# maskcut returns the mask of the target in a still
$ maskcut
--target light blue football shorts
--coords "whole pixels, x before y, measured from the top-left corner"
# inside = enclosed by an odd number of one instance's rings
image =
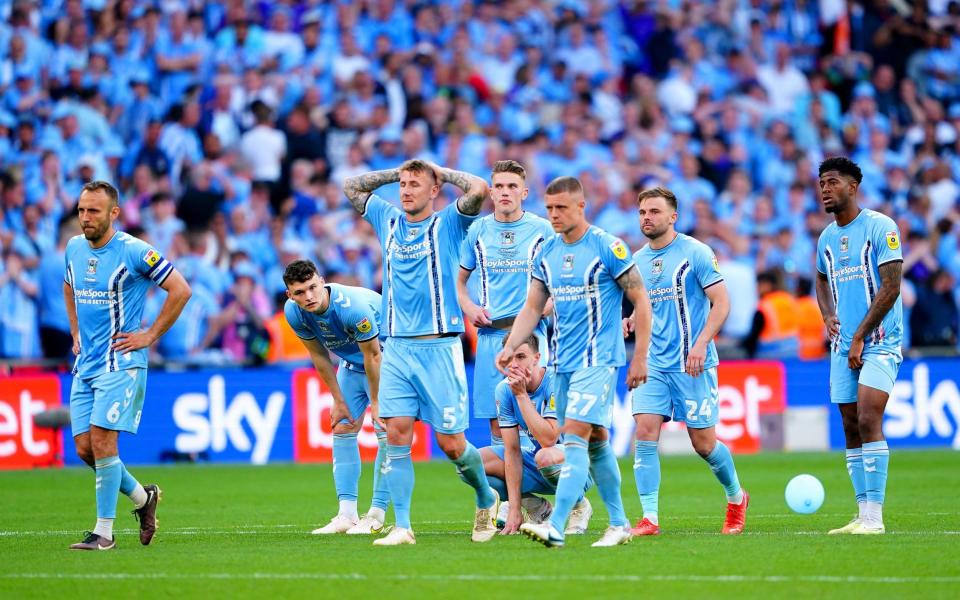
[[[558,421],[561,426],[569,419],[609,428],[612,423],[612,413],[619,367],[601,366],[597,367],[589,367],[572,372],[556,373],[554,388]]]
[[[672,420],[686,423],[689,428],[706,428],[715,426],[718,421],[718,390],[717,367],[706,369],[700,376],[694,377],[682,372],[649,371],[647,382],[632,391],[632,414],[655,414],[663,416],[666,422]]]
[[[848,367],[848,353],[832,353],[830,371],[830,394],[831,402],[836,404],[857,402],[858,385],[862,385],[883,391],[888,394],[892,391],[903,357],[898,353],[883,351],[877,351],[869,352],[865,351],[862,355],[863,363],[862,369],[854,370]]]
[[[91,425],[95,425],[104,429],[129,432],[135,434],[139,427],[145,396],[147,368],[135,368],[113,372],[104,373],[87,378],[73,377],[70,395],[71,432],[75,436],[89,431]]]
[[[469,420],[467,383],[461,342],[459,337],[447,337],[428,339],[419,339],[390,337],[386,339],[381,367],[379,398],[381,417],[416,417],[431,425],[436,432],[444,434],[461,433],[467,429]]]

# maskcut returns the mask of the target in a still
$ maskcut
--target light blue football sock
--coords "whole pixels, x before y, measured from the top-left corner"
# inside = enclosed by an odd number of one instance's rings
[[[460,477],[464,482],[473,487],[476,493],[476,504],[478,508],[490,508],[496,501],[484,470],[482,458],[477,448],[468,441],[465,449],[459,458],[452,461],[455,466]]]
[[[889,460],[889,450],[886,440],[863,443],[862,448],[864,478],[865,482],[865,493],[867,501],[881,504],[884,502]]]
[[[607,440],[589,443],[590,470],[596,484],[601,498],[606,506],[609,516],[609,525],[614,526],[627,526],[629,522],[624,509],[621,488],[622,479],[616,457]]]
[[[336,493],[339,500],[357,501],[361,465],[360,456],[356,433],[333,434],[333,474]]]
[[[125,495],[129,496],[137,487],[139,485],[137,480],[128,471],[121,461],[122,473],[119,487],[119,491]]]
[[[633,467],[636,485],[643,511],[643,516],[658,524],[658,500],[661,477],[661,471],[657,441],[635,441],[635,458]]]
[[[390,498],[388,485],[385,477],[381,475],[381,466],[386,456],[387,438],[387,432],[377,431],[378,449],[374,464],[373,483],[373,494],[371,504],[371,508],[376,508],[385,511],[389,503]]]
[[[853,486],[857,503],[860,504],[867,502],[866,490],[866,486],[862,452],[862,448],[850,448],[846,450],[846,467]]]
[[[118,456],[99,458],[95,463],[97,519],[116,519],[116,508],[123,472],[123,465]]]
[[[738,504],[743,501],[743,495],[734,463],[732,455],[727,446],[718,440],[713,450],[705,459],[716,477],[723,487],[727,497],[728,502]]]
[[[562,466],[555,497],[555,506],[550,521],[551,525],[562,537],[570,511],[582,495],[589,471],[588,441],[576,435],[567,433],[564,438],[565,456],[565,461]]]
[[[394,445],[388,444],[386,450],[386,458],[381,467],[381,473],[387,481],[391,500],[393,504],[397,527],[411,529],[410,512],[411,502],[415,479],[410,445]]]
[[[498,477],[490,475],[487,475],[487,479],[490,487],[497,491],[500,496],[501,500],[507,500],[508,496],[506,484],[504,480]]]

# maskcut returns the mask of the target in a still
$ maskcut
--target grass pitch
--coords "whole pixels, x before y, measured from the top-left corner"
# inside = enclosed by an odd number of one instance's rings
[[[741,480],[752,497],[746,532],[737,538],[718,535],[725,509],[724,495],[706,465],[697,457],[664,457],[660,507],[663,536],[634,540],[630,545],[604,549],[589,548],[606,525],[606,514],[594,489],[590,495],[596,511],[587,536],[569,536],[564,549],[546,549],[521,536],[499,537],[484,545],[470,543],[473,492],[458,480],[452,466],[443,462],[417,464],[413,513],[418,545],[375,549],[369,537],[313,537],[307,532],[328,520],[337,507],[329,465],[132,467],[131,471],[144,483],[159,482],[165,493],[158,513],[161,527],[151,547],[140,547],[127,498],[120,497],[115,551],[99,553],[67,551],[95,521],[93,474],[85,469],[0,472],[0,598],[69,596],[210,598],[229,597],[455,598],[680,597],[895,597],[960,598],[960,452],[893,451],[885,511],[888,535],[875,537],[825,536],[826,530],[846,523],[855,509],[841,454],[768,454],[736,457]],[[788,512],[782,496],[788,478],[803,471],[816,475],[826,485],[826,501],[817,515],[803,516]],[[631,520],[641,514],[629,463],[622,463],[624,497]],[[368,504],[372,466],[364,464],[360,509]]]

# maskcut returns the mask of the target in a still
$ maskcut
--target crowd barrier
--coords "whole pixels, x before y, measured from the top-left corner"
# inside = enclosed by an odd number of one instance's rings
[[[121,445],[124,461],[131,464],[152,464],[180,461],[202,461],[262,464],[275,461],[330,462],[333,441],[328,418],[333,398],[311,368],[260,368],[174,372],[152,371],[148,376],[147,395],[139,432],[134,440],[125,435]],[[829,364],[825,361],[727,361],[719,369],[720,420],[717,435],[739,454],[766,450],[804,451],[838,449],[844,446],[838,411],[829,405]],[[960,371],[960,359],[935,358],[904,361],[887,408],[883,429],[891,447],[960,447],[960,392],[954,379]],[[0,469],[80,464],[71,444],[69,428],[54,430],[36,427],[32,419],[35,414],[69,403],[70,375],[11,376],[0,381]],[[611,443],[619,455],[631,454],[633,423],[623,370],[612,413]],[[417,423],[413,450],[416,460],[443,457],[427,425]],[[684,428],[672,422],[664,426],[661,448],[666,453],[691,451]],[[364,460],[372,460],[376,450],[376,437],[368,418],[359,437]],[[466,436],[478,447],[489,443],[488,424],[473,418]],[[472,380],[472,364],[467,367],[468,380]]]

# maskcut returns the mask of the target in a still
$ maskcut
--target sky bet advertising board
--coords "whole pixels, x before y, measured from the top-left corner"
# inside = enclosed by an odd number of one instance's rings
[[[254,370],[212,370],[177,373],[151,372],[138,436],[122,435],[121,448],[126,463],[145,464],[187,460],[262,464],[273,461],[330,462],[333,436],[328,422],[332,396],[312,369],[269,368]],[[844,446],[838,411],[828,404],[829,367],[827,362],[731,361],[720,365],[718,390],[720,418],[716,433],[738,454],[761,451],[760,421],[766,415],[780,415],[791,407],[818,406],[830,412],[830,448],[840,449]],[[954,378],[960,370],[960,360],[933,359],[904,362],[887,407],[883,429],[892,447],[960,447],[960,392]],[[0,468],[11,469],[78,464],[68,428],[59,432],[34,425],[34,415],[69,401],[70,376],[38,375],[0,379]],[[613,407],[612,445],[620,456],[632,453],[632,423],[629,392],[623,383],[623,371]],[[428,426],[419,423],[415,430],[414,457],[420,460],[443,457]],[[376,436],[368,419],[359,437],[363,459],[371,461],[376,451]],[[474,419],[466,435],[478,448],[489,443],[488,423]],[[468,365],[467,376],[472,383],[472,366]]]

